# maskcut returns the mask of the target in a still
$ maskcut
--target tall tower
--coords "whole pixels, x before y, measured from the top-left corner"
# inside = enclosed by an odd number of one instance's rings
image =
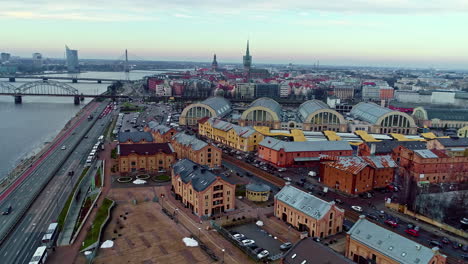
[[[125,72],[129,72],[130,71],[128,61],[128,53],[126,48],[125,53],[125,61],[124,70]]]
[[[252,56],[250,55],[249,48],[249,41],[247,41],[247,44],[246,53],[243,57],[243,61],[244,69],[246,72],[249,72],[251,67],[252,60]]]
[[[217,70],[218,66],[217,60],[216,58],[216,54],[214,54],[214,56],[212,64],[212,70],[215,71]]]

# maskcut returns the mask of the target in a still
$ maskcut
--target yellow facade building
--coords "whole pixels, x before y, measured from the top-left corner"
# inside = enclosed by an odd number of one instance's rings
[[[199,134],[207,137],[217,142],[238,150],[247,152],[248,151],[253,151],[257,150],[258,144],[262,141],[264,136],[251,127],[244,127],[240,126],[215,118],[205,118],[200,120],[199,121]]]
[[[249,200],[256,202],[264,202],[268,201],[271,189],[268,185],[259,183],[252,183],[246,185],[246,198]]]

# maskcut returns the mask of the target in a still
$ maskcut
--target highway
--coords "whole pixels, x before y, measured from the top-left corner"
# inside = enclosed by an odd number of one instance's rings
[[[40,159],[40,164],[33,165],[27,176],[0,202],[0,207],[3,211],[8,205],[12,205],[13,209],[10,215],[0,215],[0,233],[3,239],[0,248],[0,258],[2,263],[28,263],[36,248],[40,245],[42,236],[50,223],[56,220],[74,185],[81,174],[86,157],[90,150],[104,130],[111,119],[111,114],[101,119],[86,120],[88,113],[84,113],[82,119],[70,128],[62,139]],[[108,102],[94,104],[89,106],[95,117],[105,108]],[[68,176],[69,170],[75,170],[74,176]],[[61,150],[61,146],[66,146],[65,150]],[[88,134],[88,138],[83,137]]]

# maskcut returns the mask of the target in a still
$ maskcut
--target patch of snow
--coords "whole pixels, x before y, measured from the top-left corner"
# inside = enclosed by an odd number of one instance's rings
[[[84,254],[85,255],[87,256],[91,254],[93,252],[91,251],[85,251]]]
[[[256,225],[259,226],[263,226],[264,225],[263,221],[260,221],[260,220],[256,222]]]
[[[146,182],[146,181],[141,179],[137,179],[132,182],[135,184],[145,184]]]
[[[109,248],[113,247],[114,242],[112,240],[108,240],[104,242],[103,243],[101,246],[101,248]]]
[[[198,242],[195,239],[186,237],[182,239],[186,246],[189,247],[196,247],[198,246]]]

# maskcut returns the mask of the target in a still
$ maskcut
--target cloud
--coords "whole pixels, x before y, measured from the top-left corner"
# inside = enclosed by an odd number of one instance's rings
[[[182,18],[193,18],[193,16],[188,15],[180,13],[178,13],[174,14],[175,17]]]

